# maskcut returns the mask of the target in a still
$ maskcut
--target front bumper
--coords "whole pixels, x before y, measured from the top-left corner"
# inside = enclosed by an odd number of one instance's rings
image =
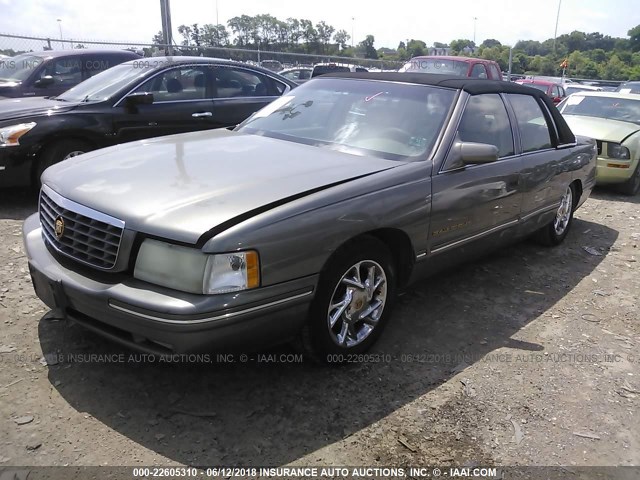
[[[606,158],[598,157],[597,160],[596,181],[598,185],[617,184],[626,182],[633,174],[637,166],[638,162],[619,160],[615,160]]]
[[[133,279],[112,283],[105,281],[104,276],[92,278],[67,268],[57,261],[44,243],[37,213],[24,221],[23,232],[30,272],[36,294],[48,307],[62,309],[69,318],[103,336],[134,349],[160,355],[177,353],[255,349],[287,341],[296,335],[305,321],[317,282],[316,275],[281,284],[225,295],[194,295],[159,287]]]

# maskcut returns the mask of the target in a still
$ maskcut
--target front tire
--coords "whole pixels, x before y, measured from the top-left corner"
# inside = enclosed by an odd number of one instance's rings
[[[563,242],[569,231],[572,224],[575,207],[577,203],[576,190],[573,185],[568,185],[566,189],[555,217],[549,224],[538,231],[536,235],[536,240],[547,246],[556,246]]]
[[[629,196],[633,196],[637,194],[640,190],[640,162],[639,162],[634,172],[630,178],[624,183],[618,186],[618,190],[623,194]]]
[[[377,341],[390,315],[394,297],[396,280],[394,263],[390,252],[382,242],[372,237],[358,238],[341,250],[331,259],[327,269],[321,275],[317,293],[312,303],[307,323],[302,333],[302,342],[304,351],[315,360],[324,363],[330,361],[336,363],[347,360],[347,355],[364,353]]]

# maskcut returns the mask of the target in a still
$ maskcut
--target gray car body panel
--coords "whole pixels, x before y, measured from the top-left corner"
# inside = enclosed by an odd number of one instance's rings
[[[88,153],[53,166],[44,173],[42,180],[60,195],[125,221],[125,228],[178,242],[196,244],[202,235],[211,229],[257,209],[336,183],[398,166],[398,162],[324,151],[315,147],[280,141],[265,137],[235,133],[225,129],[215,131],[193,132],[128,143]],[[277,158],[278,162],[269,162],[269,158]]]

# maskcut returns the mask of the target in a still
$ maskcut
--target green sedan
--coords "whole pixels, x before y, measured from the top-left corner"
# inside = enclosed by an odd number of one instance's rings
[[[602,185],[615,185],[623,194],[634,195],[640,191],[640,94],[613,92],[579,92],[569,96],[558,106],[574,134],[590,137],[596,139],[598,150],[596,182]]]

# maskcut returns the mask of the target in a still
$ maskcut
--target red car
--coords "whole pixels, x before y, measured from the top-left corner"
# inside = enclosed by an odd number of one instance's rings
[[[515,83],[535,88],[544,92],[551,98],[556,105],[560,103],[566,96],[565,90],[561,84],[556,83],[544,80],[532,79],[526,79],[522,80],[517,80]]]
[[[476,58],[453,56],[419,56],[411,58],[404,66],[399,69],[399,72],[413,72],[442,74],[498,80],[502,80],[502,74],[499,65],[494,61]]]

